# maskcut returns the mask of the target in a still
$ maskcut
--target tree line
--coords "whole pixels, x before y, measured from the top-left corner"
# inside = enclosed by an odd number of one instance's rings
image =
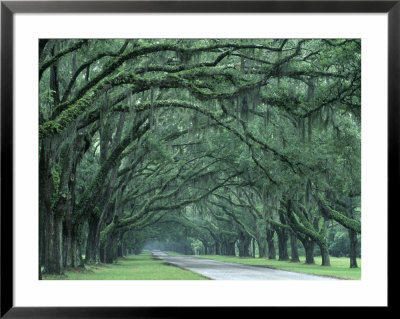
[[[329,248],[343,237],[349,244],[350,267],[357,267],[361,229],[361,41],[353,39],[40,39],[39,47],[39,273],[61,274],[65,267],[81,267],[88,263],[110,263],[129,252],[139,253],[148,241],[162,239],[190,238],[197,242],[202,253],[253,256],[256,245],[259,257],[298,261],[299,242],[304,249],[307,263],[314,263],[314,250],[318,246],[324,266],[329,266]]]

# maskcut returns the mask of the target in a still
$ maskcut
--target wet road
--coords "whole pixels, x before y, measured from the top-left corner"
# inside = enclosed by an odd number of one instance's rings
[[[171,256],[161,251],[153,250],[152,252],[153,256],[164,260],[173,265],[196,272],[211,279],[218,280],[338,280],[333,278],[311,275],[279,270],[271,269],[264,267],[252,266],[226,262],[222,262],[209,259],[184,256]]]

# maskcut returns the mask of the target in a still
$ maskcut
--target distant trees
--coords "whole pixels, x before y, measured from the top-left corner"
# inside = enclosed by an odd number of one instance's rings
[[[298,241],[305,248],[307,263],[314,263],[314,245],[320,249],[323,265],[329,266],[329,249],[344,252],[337,244],[345,238],[349,243],[350,266],[355,268],[361,230],[360,202],[361,196],[360,173],[361,159],[360,40],[291,39],[255,40],[212,39],[196,40],[171,39],[61,40],[47,39],[39,42],[39,138],[39,229],[40,265],[46,273],[62,273],[64,267],[76,267],[95,262],[111,262],[128,251],[138,252],[148,240],[167,238],[172,242],[191,238],[200,252],[254,257],[255,246],[261,257],[298,261]]]

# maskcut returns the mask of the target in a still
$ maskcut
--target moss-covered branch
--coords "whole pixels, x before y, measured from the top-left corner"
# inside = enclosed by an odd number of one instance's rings
[[[144,122],[144,120],[139,121],[133,129],[133,134],[131,133],[124,137],[121,141],[113,150],[107,159],[100,168],[90,186],[86,190],[81,199],[77,207],[75,215],[75,219],[78,220],[83,216],[90,213],[93,210],[97,203],[97,198],[100,194],[99,190],[103,187],[103,183],[112,167],[121,159],[121,155],[124,150],[128,147],[128,145],[141,136],[149,129],[148,123],[141,127]]]
[[[88,42],[88,40],[81,40],[79,41],[70,47],[66,49],[61,51],[58,53],[53,57],[47,61],[43,62],[39,67],[39,80],[42,76],[44,71],[54,63],[57,61],[62,57],[69,53],[77,50],[83,46],[84,44]]]
[[[324,200],[317,195],[316,197],[319,207],[320,207],[323,214],[326,218],[335,220],[337,222],[346,228],[350,229],[356,232],[357,233],[361,233],[361,222],[357,220],[347,217],[345,214],[341,213],[330,207],[330,205]]]

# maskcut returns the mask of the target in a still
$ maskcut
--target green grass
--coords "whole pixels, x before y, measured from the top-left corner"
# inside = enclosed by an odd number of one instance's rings
[[[342,258],[334,257],[330,257],[331,265],[330,267],[321,266],[321,257],[314,257],[316,264],[312,265],[304,264],[305,260],[305,257],[300,257],[300,263],[294,263],[287,261],[272,260],[263,258],[248,258],[227,256],[211,255],[196,255],[193,257],[207,258],[220,261],[231,262],[250,265],[263,266],[271,268],[303,273],[326,276],[343,279],[357,280],[361,280],[361,259],[357,259],[357,261],[359,268],[349,268],[349,258],[341,257]],[[169,255],[179,255],[179,254],[172,252],[168,252]]]
[[[146,252],[139,255],[132,255],[119,259],[116,263],[110,264],[87,265],[85,269],[68,269],[64,270],[65,275],[61,276],[49,275],[43,275],[43,280],[206,280],[207,278],[193,272],[169,265],[161,260],[152,258],[151,253]]]

